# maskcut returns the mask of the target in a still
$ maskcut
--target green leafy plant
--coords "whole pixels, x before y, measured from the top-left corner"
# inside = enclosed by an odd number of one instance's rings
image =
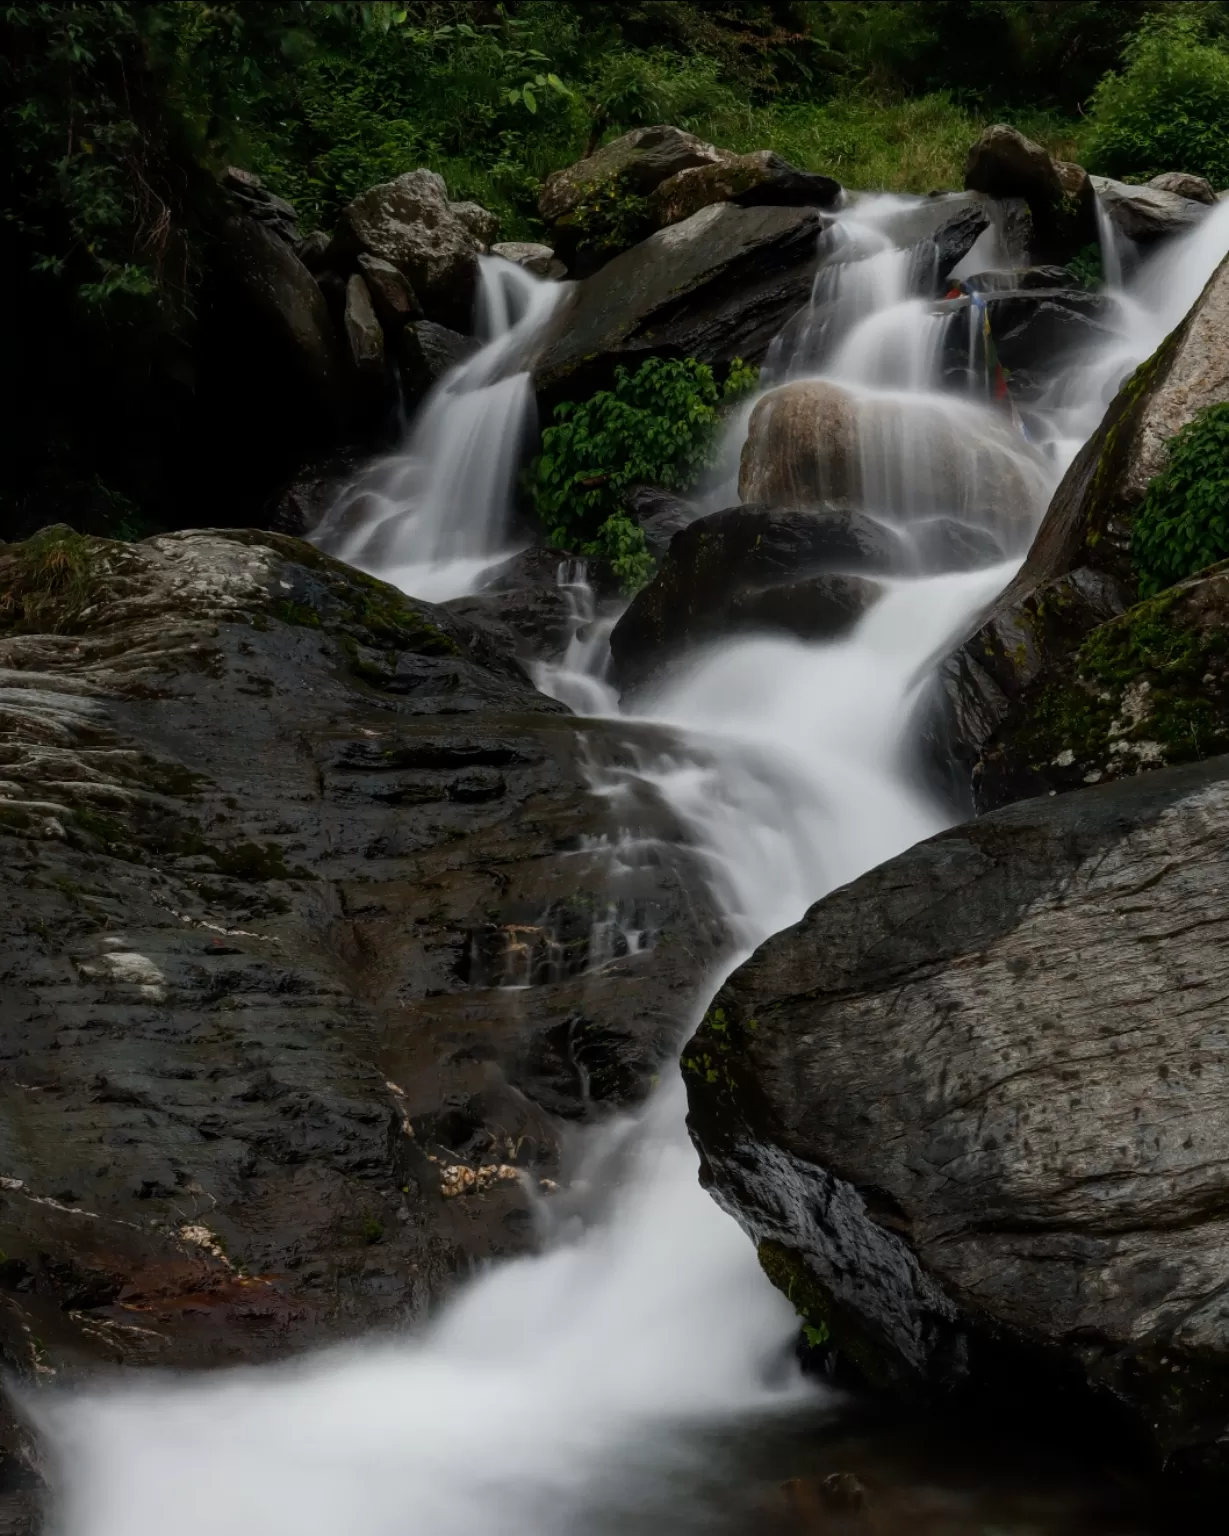
[[[1081,248],[1067,263],[1067,269],[1078,286],[1090,290],[1098,289],[1103,285],[1104,279],[1103,259],[1100,247],[1094,242]]]
[[[1170,440],[1166,466],[1150,485],[1132,528],[1131,552],[1142,596],[1150,596],[1229,556],[1229,402],[1208,407]]]
[[[1229,53],[1209,36],[1201,19],[1178,7],[1165,7],[1142,28],[1125,48],[1126,69],[1120,74],[1107,74],[1092,96],[1091,129],[1083,149],[1089,166],[1108,175],[1143,180],[1166,171],[1178,170],[1204,175],[1219,187],[1229,180]]]
[[[736,359],[722,388],[718,386],[711,368],[697,359],[651,359],[631,374],[624,366],[617,368],[614,389],[601,391],[584,403],[565,402],[556,407],[554,424],[543,433],[543,451],[531,470],[531,491],[552,545],[608,561],[625,591],[632,592],[649,580],[655,568],[640,529],[627,517],[622,496],[632,485],[646,483],[672,490],[687,489],[711,462],[723,406],[755,387],[759,372]]]

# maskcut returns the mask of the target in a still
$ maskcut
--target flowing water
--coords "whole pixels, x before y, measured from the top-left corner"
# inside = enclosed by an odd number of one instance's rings
[[[743,1533],[777,1528],[773,1490],[783,1477],[856,1468],[876,1497],[871,1528],[889,1536],[1067,1536],[1144,1531],[1130,1493],[1049,1462],[918,1430],[868,1432],[850,1405],[799,1375],[792,1359],[793,1311],[760,1274],[751,1244],[698,1186],[679,1080],[669,1080],[641,1115],[591,1133],[585,1177],[620,1176],[617,1190],[588,1225],[564,1224],[549,1251],[478,1278],[422,1335],[324,1355],[292,1366],[41,1403],[33,1410],[57,1451],[63,1536],[578,1536],[582,1533]],[[1183,314],[1229,244],[1228,206],[1118,295],[1119,334],[1068,372],[1021,422],[942,381],[943,327],[919,294],[929,256],[893,242],[890,223],[906,199],[856,202],[827,241],[812,308],[774,351],[776,377],[823,376],[851,389],[861,430],[862,502],[912,550],[941,514],[983,532],[982,555],[908,559],[848,639],[823,645],[765,636],[715,646],[637,708],[674,728],[678,747],[625,761],[593,786],[615,804],[637,779],[655,783],[704,855],[731,927],[730,965],[825,892],[944,826],[954,814],[926,789],[909,728],[935,659],[1009,577],[1027,546],[1051,488],[1125,374]],[[508,370],[554,304],[554,290],[492,262],[484,274],[490,344],[434,391],[402,452],[370,470],[341,503],[323,537],[332,549],[423,597],[458,591],[504,552],[513,479],[530,408],[529,380]],[[561,664],[540,669],[538,683],[582,713],[614,714],[618,703],[603,673],[606,634],[580,570],[561,569],[573,606],[573,639]],[[1007,505],[990,505],[1003,483],[1013,488]]]

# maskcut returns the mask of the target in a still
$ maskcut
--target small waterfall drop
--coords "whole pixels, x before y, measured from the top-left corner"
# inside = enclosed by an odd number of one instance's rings
[[[423,1335],[318,1356],[301,1364],[28,1404],[57,1450],[61,1536],[338,1536],[624,1536],[627,1532],[747,1532],[729,1513],[739,1443],[785,1416],[835,1409],[823,1388],[804,1386],[787,1358],[794,1312],[761,1274],[752,1245],[698,1186],[680,1078],[670,1077],[640,1115],[594,1132],[585,1176],[620,1180],[598,1220],[567,1222],[547,1251],[477,1278]],[[779,377],[824,376],[856,401],[862,495],[908,539],[937,514],[953,515],[1002,541],[1008,560],[976,571],[954,556],[937,575],[893,578],[850,635],[827,644],[761,636],[714,645],[640,706],[642,715],[673,728],[674,746],[632,751],[593,786],[614,801],[634,780],[655,786],[705,857],[731,926],[730,965],[827,891],[946,825],[953,813],[930,794],[916,770],[909,726],[933,661],[1012,574],[1066,460],[1099,419],[1109,394],[1183,314],[1229,246],[1229,204],[1145,268],[1120,300],[1121,335],[1072,367],[1032,411],[1045,435],[1044,453],[1008,413],[935,388],[929,370],[907,356],[893,374],[890,313],[912,325],[912,261],[870,220],[870,198],[848,210],[849,229],[828,244],[841,271],[816,281],[816,301],[777,353]],[[492,345],[440,386],[415,427],[407,454],[385,464],[338,522],[335,549],[426,597],[492,556],[528,395],[523,380],[497,378],[493,349],[538,325],[551,300],[526,286]],[[582,570],[564,569],[575,622],[564,662],[539,672],[539,684],[581,711],[612,715],[616,707],[603,671],[605,633]],[[1017,505],[1001,506],[989,487],[1008,470],[1023,488]],[[943,441],[951,474],[929,476],[922,447]],[[703,1437],[726,1425],[728,1470]],[[472,490],[487,497],[481,518],[460,515]]]
[[[517,370],[554,312],[562,287],[499,257],[481,257],[477,317],[481,348],[435,384],[399,450],[365,469],[344,491],[312,538],[326,550],[427,600],[442,601],[470,590],[481,572],[512,551],[508,548],[515,481],[526,441],[537,423],[530,373]]]

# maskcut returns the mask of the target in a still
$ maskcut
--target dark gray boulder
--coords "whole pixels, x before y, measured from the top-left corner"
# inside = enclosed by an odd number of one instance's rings
[[[758,363],[785,319],[809,296],[821,215],[810,208],[742,207],[727,203],[708,207],[618,255],[595,274],[576,284],[534,369],[538,389],[552,395],[585,393],[609,380],[618,362],[633,366],[653,355],[695,356],[706,362],[727,363],[737,356]]]
[[[695,520],[675,533],[654,580],[637,594],[611,634],[612,678],[620,688],[635,688],[676,661],[689,649],[739,631],[785,632],[809,639],[828,638],[848,630],[880,591],[872,575],[888,571],[901,561],[900,543],[883,525],[852,511],[742,505]]]
[[[1084,247],[1097,241],[1096,205],[1091,181],[1081,167],[1057,161],[1041,146],[1009,126],[1000,124],[988,127],[967,154],[964,186],[997,199],[1021,198],[1027,203],[1032,219],[1033,260],[1064,262]]]
[[[198,531],[121,545],[54,531],[0,551],[0,754],[3,758],[0,907],[3,1168],[0,1348],[6,1373],[29,1387],[74,1385],[96,1368],[189,1368],[255,1361],[418,1319],[481,1263],[534,1247],[536,1201],[571,1178],[565,1129],[636,1103],[667,1064],[723,934],[667,811],[650,796],[614,816],[588,775],[624,751],[669,751],[665,732],[581,721],[530,687],[518,665],[477,628],[276,534]],[[653,861],[620,874],[600,848],[623,828],[654,847]],[[625,922],[649,937],[643,954],[612,941]],[[45,581],[56,561],[71,562],[72,584]]]
[[[683,1055],[693,1137],[702,1152],[702,1179],[757,1243],[764,1268],[855,1373],[883,1388],[935,1402],[977,1393],[1004,1401],[1032,1393],[1055,1407],[1073,1392],[1090,1394],[1171,1471],[1224,1476],[1229,1458],[1229,1246],[1222,1214],[1229,1197],[1229,1050],[1221,1000],[1229,981],[1229,761],[1222,758],[1071,796],[1028,801],[929,840],[817,903],[800,923],[766,942],[720,991]]]
[[[959,298],[942,301],[940,312],[958,315],[974,302],[988,319],[998,360],[1008,372],[1012,396],[1019,401],[1039,392],[1055,379],[1073,355],[1113,340],[1122,322],[1120,308],[1110,296],[1069,287],[1001,288],[997,286],[977,292],[974,299]],[[944,371],[964,373],[969,364],[969,326],[965,323],[949,326],[945,339]]]
[[[624,496],[624,504],[630,517],[641,528],[650,552],[658,560],[664,557],[676,532],[706,515],[703,510],[691,502],[659,487],[641,485],[632,487]]]
[[[343,330],[349,358],[360,392],[369,399],[380,400],[385,393],[388,381],[386,372],[384,334],[373,305],[371,293],[362,276],[357,273],[348,278],[343,321]]]
[[[253,324],[284,358],[318,406],[325,414],[338,411],[343,395],[342,375],[329,311],[320,287],[288,242],[263,223],[241,214],[228,217],[220,231],[218,254],[220,266],[230,279]]]
[[[419,320],[406,325],[397,336],[397,354],[406,402],[410,405],[417,404],[440,378],[475,354],[481,346],[476,339],[427,320]]]

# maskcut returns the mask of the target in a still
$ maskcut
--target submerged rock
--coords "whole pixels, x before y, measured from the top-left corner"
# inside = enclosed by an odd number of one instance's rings
[[[638,593],[611,633],[612,678],[620,688],[636,688],[690,649],[734,632],[788,633],[807,639],[829,638],[848,630],[880,591],[870,574],[888,571],[899,558],[898,543],[883,526],[857,513],[823,508],[751,506],[741,505],[694,521],[675,533],[655,579]]]
[[[820,901],[799,924],[767,941],[721,990],[682,1057],[703,1180],[756,1241],[764,1269],[856,1374],[880,1387],[932,1401],[1086,1391],[1111,1415],[1126,1411],[1135,1434],[1171,1472],[1226,1473],[1229,1413],[1222,1386],[1229,1361],[1228,1255],[1222,1212],[1229,1195],[1229,1050],[1220,1000],[1229,982],[1229,761],[1224,758],[1062,798],[1029,801],[931,839]]]
[[[741,459],[739,489],[744,500],[781,505],[835,504],[856,506],[898,518],[974,513],[983,521],[991,514],[1001,532],[1025,529],[1045,493],[1046,475],[1040,459],[1005,415],[963,403],[954,408],[930,398],[863,395],[824,380],[801,380],[765,393],[753,410]]]
[[[537,1182],[566,1182],[560,1127],[636,1102],[668,1060],[721,934],[700,875],[656,801],[626,806],[617,825],[589,777],[633,732],[640,752],[667,748],[665,733],[580,721],[530,687],[518,665],[475,627],[278,535],[207,530],[119,545],[53,530],[0,552],[0,835],[6,879],[0,890],[5,977],[0,1039],[9,1068],[0,1087],[8,1138],[0,1194],[5,1249],[0,1328],[7,1369],[28,1380],[70,1382],[99,1362],[178,1368],[249,1361],[417,1318],[482,1261],[533,1247]],[[655,847],[654,862],[616,875],[604,847],[625,826]],[[661,936],[651,952],[629,953],[623,927]]]

